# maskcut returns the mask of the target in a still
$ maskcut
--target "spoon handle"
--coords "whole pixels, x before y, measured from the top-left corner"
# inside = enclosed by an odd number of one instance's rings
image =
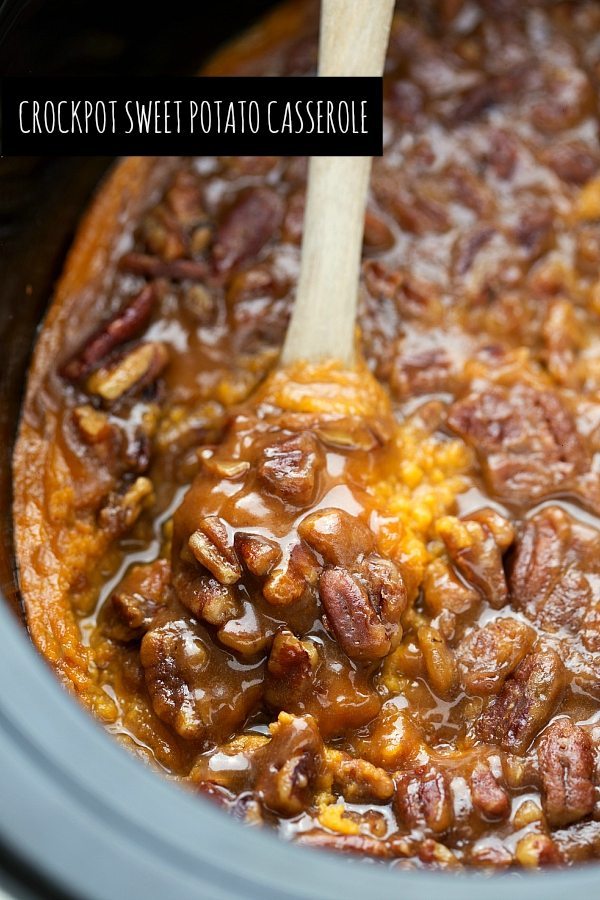
[[[285,365],[300,359],[316,362],[331,358],[350,366],[354,359],[355,327],[365,210],[372,157],[312,157],[309,168],[300,275],[295,303],[280,361]],[[322,0],[319,58],[319,76],[382,76],[395,0]]]

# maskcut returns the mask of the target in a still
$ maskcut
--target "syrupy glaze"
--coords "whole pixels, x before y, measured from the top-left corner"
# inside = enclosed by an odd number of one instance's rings
[[[269,824],[297,842],[410,865],[508,867],[568,864],[600,855],[600,475],[600,154],[598,116],[600,6],[593,2],[521,4],[506,0],[398,3],[385,77],[385,155],[374,163],[366,225],[359,324],[361,364],[350,374],[331,366],[274,372],[297,281],[306,172],[305,159],[206,158],[123,161],[100,193],[67,264],[34,358],[15,458],[15,524],[23,594],[32,638],[63,679],[122,742],[191,790],[207,795],[248,823]],[[303,1],[290,4],[215,61],[208,72],[234,74],[311,74],[316,59],[317,5]]]

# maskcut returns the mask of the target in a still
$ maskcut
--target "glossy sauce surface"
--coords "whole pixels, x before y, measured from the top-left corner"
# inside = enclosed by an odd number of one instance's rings
[[[600,342],[600,156],[597,100],[600,75],[600,7],[594,3],[465,2],[398,3],[385,80],[385,155],[374,164],[366,226],[359,326],[364,367],[345,374],[334,365],[273,374],[297,280],[306,168],[305,159],[201,158],[169,161],[139,175],[137,211],[115,217],[100,287],[73,290],[76,316],[50,316],[33,371],[16,459],[16,524],[22,584],[33,638],[63,678],[125,744],[175,778],[253,824],[268,824],[301,843],[412,865],[508,867],[570,864],[599,855],[600,637]],[[311,74],[316,60],[317,7],[299,2],[284,10],[212,69],[237,74]],[[95,331],[89,324],[90,301],[99,315]]]

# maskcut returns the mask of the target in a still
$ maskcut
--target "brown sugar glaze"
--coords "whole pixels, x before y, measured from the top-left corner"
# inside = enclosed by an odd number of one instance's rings
[[[374,163],[366,224],[359,327],[364,368],[344,374],[334,364],[271,375],[285,331],[298,272],[306,160],[271,158],[128,159],[118,166],[83,225],[35,351],[15,459],[15,523],[22,588],[31,636],[61,677],[117,738],[163,772],[254,824],[268,823],[299,843],[389,860],[392,865],[504,868],[568,864],[600,855],[600,475],[600,159],[598,109],[600,6],[591,2],[518,4],[509,0],[441,1],[397,6],[385,78],[385,155]],[[209,73],[310,75],[316,62],[317,5],[289,4],[214,61]]]

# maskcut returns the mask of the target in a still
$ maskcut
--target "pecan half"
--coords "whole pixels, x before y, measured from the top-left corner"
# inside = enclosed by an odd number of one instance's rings
[[[98,329],[88,340],[84,346],[61,370],[62,376],[76,382],[85,377],[119,346],[139,335],[149,322],[156,299],[155,289],[150,285],[146,285],[138,295],[121,309],[114,317]]]
[[[511,617],[494,619],[481,627],[476,627],[466,635],[458,645],[456,652],[461,683],[465,691],[471,694],[482,696],[498,693],[509,675],[513,672],[531,648],[535,635],[534,629]]]
[[[271,572],[265,582],[262,589],[264,598],[271,604],[277,606],[288,606],[299,600],[305,593],[308,587],[312,587],[316,584],[322,568],[312,551],[305,545],[299,543],[293,546],[286,561]]]
[[[423,766],[416,769],[414,773],[404,773],[398,779],[395,803],[398,815],[409,828],[425,828],[436,834],[446,831],[452,826],[454,818],[451,795],[446,776],[436,769]]]
[[[245,260],[255,256],[277,231],[283,221],[284,203],[277,193],[268,187],[256,187],[241,192],[234,205],[226,215],[217,231],[213,247],[213,257],[216,270],[220,273],[227,273]]]
[[[509,795],[491,770],[488,762],[482,762],[477,764],[473,770],[470,781],[473,806],[486,820],[493,821],[505,819],[509,815],[511,807]]]
[[[551,649],[532,652],[520,663],[513,676],[506,681],[500,693],[484,711],[476,726],[476,734],[482,740],[522,755],[539,732],[547,723],[556,710],[562,698],[565,684],[565,669],[558,655]]]
[[[327,617],[327,621],[338,642],[349,658],[365,662],[380,659],[390,653],[391,641],[384,623],[379,619],[366,590],[346,569],[338,567],[330,567],[323,572],[319,581],[319,594]]]
[[[201,260],[175,259],[166,261],[158,257],[135,252],[130,252],[121,257],[118,268],[136,275],[149,278],[163,278],[175,281],[204,281],[209,274],[209,267],[207,262]]]
[[[594,805],[594,759],[591,739],[588,733],[568,719],[562,718],[552,723],[541,737],[537,752],[544,796],[543,805],[549,824],[553,827],[561,827],[577,821],[592,812]]]

